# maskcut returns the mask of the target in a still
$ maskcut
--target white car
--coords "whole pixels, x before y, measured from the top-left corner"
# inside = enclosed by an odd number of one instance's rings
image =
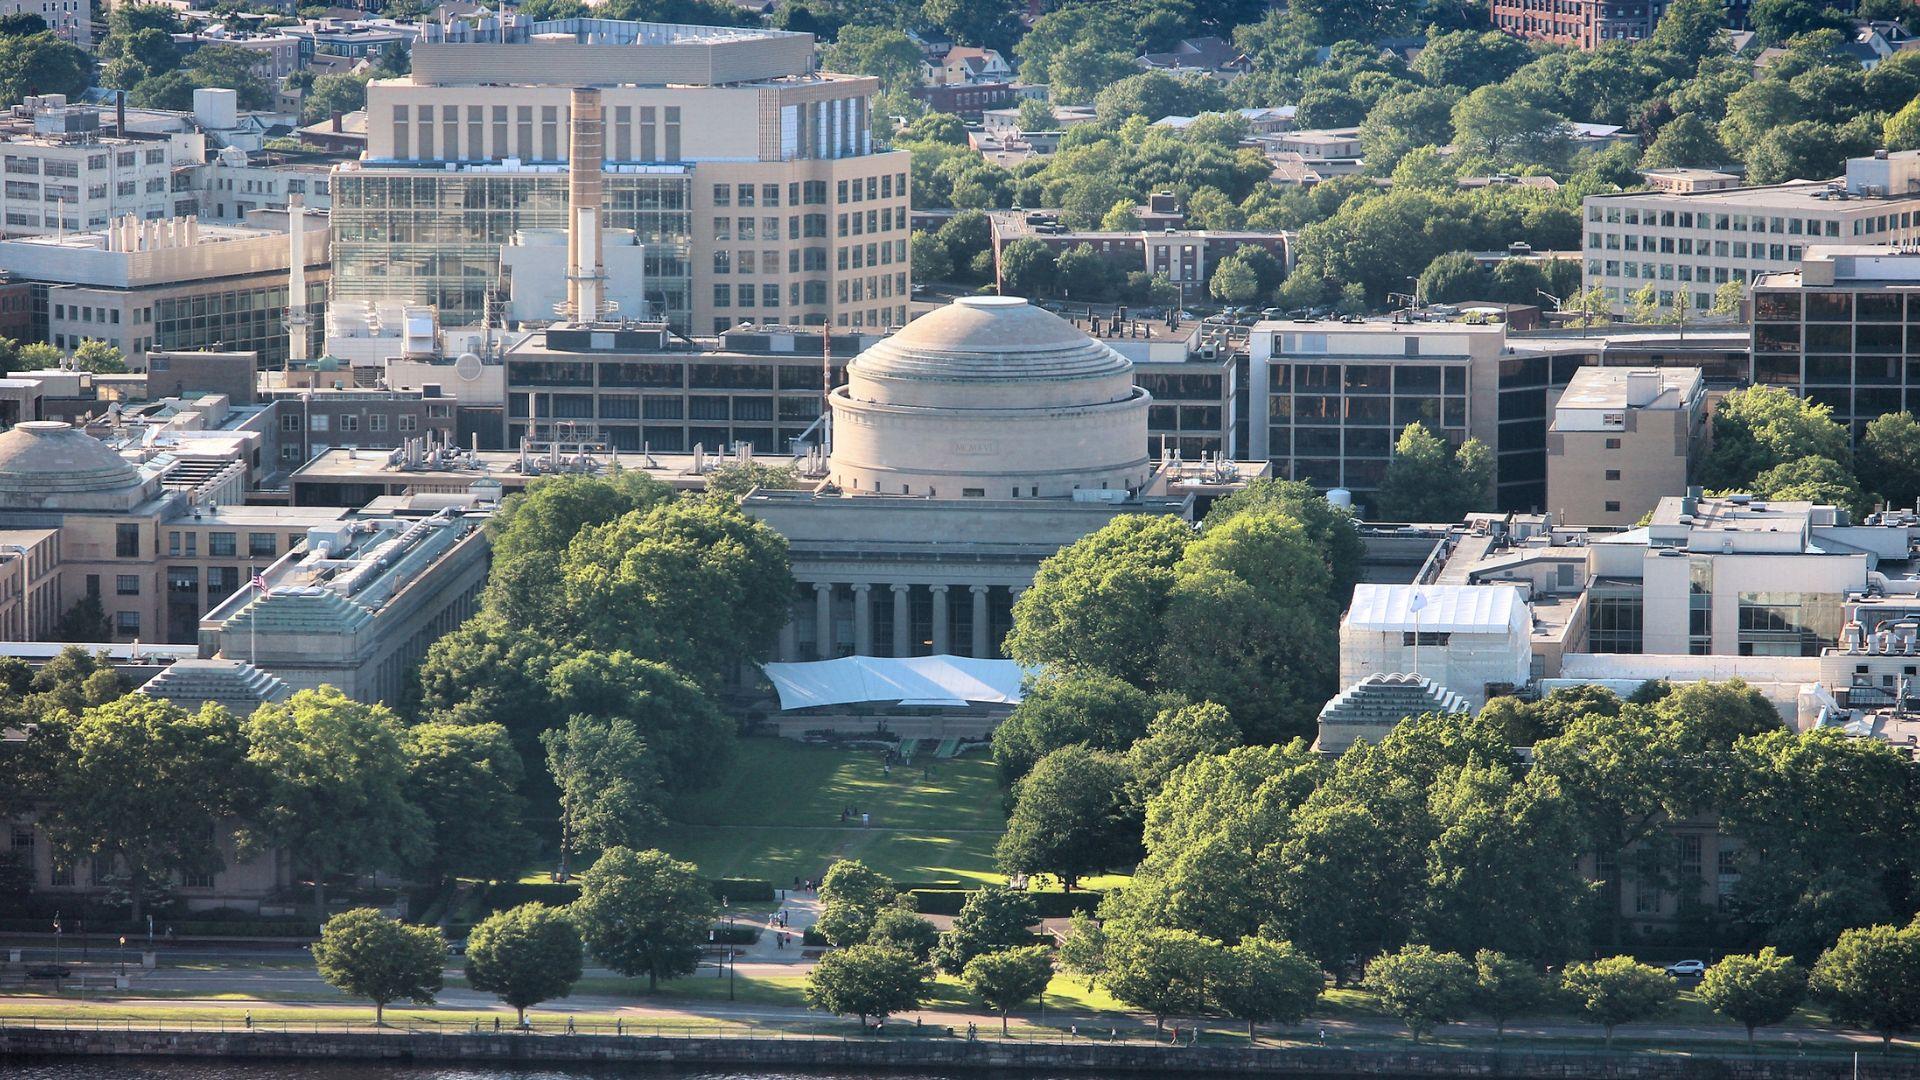
[[[1667,974],[1675,978],[1699,978],[1703,976],[1707,966],[1702,960],[1683,960],[1669,965],[1665,969]]]

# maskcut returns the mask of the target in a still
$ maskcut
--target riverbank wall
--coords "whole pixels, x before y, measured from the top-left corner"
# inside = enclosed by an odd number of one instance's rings
[[[267,1060],[337,1060],[485,1064],[640,1064],[836,1070],[1009,1070],[1176,1075],[1247,1073],[1297,1077],[1514,1078],[1518,1080],[1845,1080],[1920,1080],[1920,1060],[1898,1057],[1882,1060],[1877,1051],[1823,1056],[1689,1054],[1455,1050],[1434,1048],[1381,1049],[1204,1047],[900,1039],[766,1039],[345,1032],[341,1033],[130,1031],[90,1031],[43,1028],[0,1028],[0,1074],[9,1057],[141,1056]]]

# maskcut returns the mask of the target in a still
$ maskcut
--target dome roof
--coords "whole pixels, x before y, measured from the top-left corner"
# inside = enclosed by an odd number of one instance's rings
[[[939,382],[1057,380],[1107,377],[1130,372],[1130,361],[1061,318],[1017,297],[968,296],[931,311],[862,353],[851,365],[854,375],[874,379],[935,381]]]
[[[139,487],[144,482],[140,473],[105,444],[64,422],[26,421],[0,435],[0,497],[16,505],[38,503],[63,496],[123,491]]]

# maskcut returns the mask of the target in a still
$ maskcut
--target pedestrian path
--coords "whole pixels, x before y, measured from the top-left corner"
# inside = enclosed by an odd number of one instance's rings
[[[738,948],[735,957],[736,964],[802,964],[804,930],[813,926],[819,915],[819,901],[815,893],[787,888],[776,890],[776,901],[755,903],[753,911],[735,911],[735,923],[756,926],[762,931],[756,943]],[[780,940],[783,932],[788,937],[783,947]]]

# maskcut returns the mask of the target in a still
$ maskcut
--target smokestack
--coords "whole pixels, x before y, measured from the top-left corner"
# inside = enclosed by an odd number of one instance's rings
[[[126,91],[122,89],[116,91],[116,125],[115,134],[119,137],[126,137]]]
[[[603,150],[604,128],[600,90],[594,88],[576,88],[572,91],[569,154],[569,187],[567,307],[572,319],[589,324],[601,315],[604,278],[600,219],[603,205]]]
[[[290,265],[287,325],[289,336],[288,343],[287,368],[310,359],[310,333],[305,297],[306,284],[304,258],[305,238],[303,196],[291,193],[288,197],[287,219],[289,232],[288,247]]]

